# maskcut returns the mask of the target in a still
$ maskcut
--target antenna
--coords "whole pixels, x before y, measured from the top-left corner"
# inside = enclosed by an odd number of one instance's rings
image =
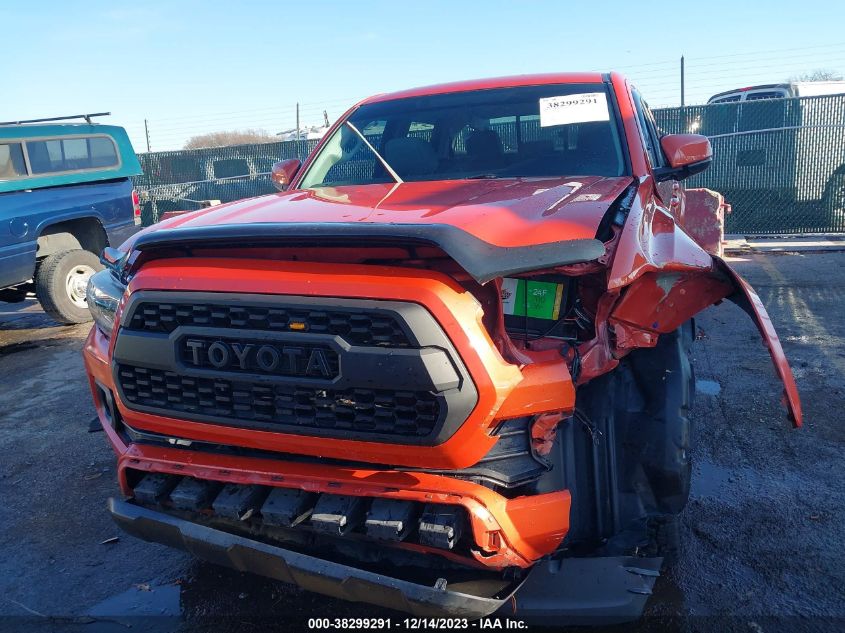
[[[57,117],[44,118],[24,120],[4,122],[0,122],[0,125],[14,125],[60,121],[78,119],[84,119],[88,124],[92,123],[91,118],[96,117],[110,116],[111,112],[102,112],[100,113],[94,113],[73,115]]]

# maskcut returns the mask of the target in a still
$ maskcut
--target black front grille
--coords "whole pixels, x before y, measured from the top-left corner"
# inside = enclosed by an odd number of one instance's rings
[[[412,445],[439,445],[454,434],[477,404],[477,390],[460,358],[438,321],[422,306],[416,303],[373,299],[254,294],[141,290],[131,293],[114,345],[112,370],[119,398],[129,410],[178,419],[293,434]],[[129,419],[142,429],[144,423]]]
[[[325,430],[404,437],[427,437],[434,431],[440,418],[439,399],[429,392],[384,390],[363,388],[336,390],[295,385],[270,384],[186,376],[169,371],[119,364],[117,374],[124,396],[131,405],[166,411],[188,419],[193,418],[205,421],[231,421],[239,426],[255,425],[264,428],[292,427],[299,429]]]
[[[217,304],[201,302],[173,303],[144,302],[136,307],[129,322],[124,326],[131,330],[168,333],[180,326],[187,326],[247,329],[261,331],[297,331],[340,336],[353,345],[369,346],[412,347],[411,342],[399,323],[390,315],[374,311],[357,311],[337,309],[313,309],[277,306]]]

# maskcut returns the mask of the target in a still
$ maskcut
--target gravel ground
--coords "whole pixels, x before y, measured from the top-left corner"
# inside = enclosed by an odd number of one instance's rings
[[[695,367],[699,383],[694,415],[696,441],[693,495],[683,520],[684,549],[676,569],[660,579],[644,619],[635,630],[815,631],[845,630],[845,484],[842,479],[845,432],[840,416],[845,407],[845,252],[818,254],[749,254],[732,262],[759,291],[772,316],[794,369],[803,400],[806,427],[792,431],[779,402],[780,387],[751,321],[732,304],[711,308],[698,319],[699,339],[695,346]],[[196,561],[182,553],[121,535],[106,514],[105,499],[116,492],[113,456],[101,434],[87,432],[93,413],[79,351],[88,326],[56,327],[33,302],[0,307],[0,630],[144,631],[256,631],[273,624],[278,630],[303,630],[308,617],[379,615],[373,608],[334,601],[270,581]]]

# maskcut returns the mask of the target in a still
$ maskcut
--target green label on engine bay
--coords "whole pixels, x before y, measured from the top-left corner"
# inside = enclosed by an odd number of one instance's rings
[[[502,282],[502,299],[504,314],[552,320],[557,320],[559,316],[563,291],[563,284],[522,279],[504,278]]]

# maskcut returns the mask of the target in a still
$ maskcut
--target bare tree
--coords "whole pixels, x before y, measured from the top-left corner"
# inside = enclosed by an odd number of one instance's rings
[[[810,82],[833,81],[837,81],[845,79],[842,74],[836,71],[827,69],[818,69],[811,71],[792,76],[787,80],[790,82]]]
[[[184,144],[184,149],[193,149],[228,146],[245,144],[266,143],[275,142],[280,140],[264,130],[250,129],[240,131],[229,131],[213,132],[192,137]]]

